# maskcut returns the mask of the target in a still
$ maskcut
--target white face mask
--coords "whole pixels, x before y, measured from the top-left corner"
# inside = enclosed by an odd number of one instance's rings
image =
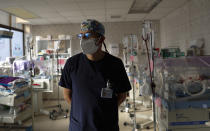
[[[99,41],[95,38],[92,38],[88,39],[81,39],[80,41],[80,45],[82,50],[84,54],[93,54],[98,50],[99,46],[95,44],[99,43],[97,42]]]

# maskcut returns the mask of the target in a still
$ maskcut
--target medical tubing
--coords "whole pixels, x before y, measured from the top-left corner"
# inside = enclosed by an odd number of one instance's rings
[[[147,42],[149,37],[148,34],[146,40],[142,35],[142,38],[145,42],[146,47],[147,51],[147,55],[149,64],[150,77],[151,81],[150,85],[152,90],[152,95],[153,109],[153,115],[154,127],[154,131],[156,131],[156,124],[155,109],[155,104],[154,106],[155,102],[154,103],[155,95],[155,91],[154,86],[155,86],[153,82],[152,75],[151,67],[149,53]]]
[[[151,66],[149,52],[147,43],[148,37],[147,35],[147,39],[144,39],[142,35],[142,37],[145,42],[146,47],[147,51],[147,55],[149,66],[150,78],[151,82],[150,80],[151,83],[152,93],[155,93],[152,86],[153,81],[152,80],[152,75]]]

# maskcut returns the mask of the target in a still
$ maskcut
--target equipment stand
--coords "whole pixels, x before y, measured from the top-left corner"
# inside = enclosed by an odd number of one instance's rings
[[[32,118],[32,131],[34,131],[34,117],[35,119],[34,114],[34,98],[33,94],[32,81],[32,75],[33,77],[32,72],[32,65],[33,67],[32,60],[32,55],[31,51],[33,50],[33,45],[32,47],[31,42],[30,44],[28,39],[29,48],[30,62],[30,86],[31,96],[31,100],[32,108],[31,106],[32,110],[31,108]]]
[[[58,103],[57,108],[58,106],[58,111],[54,110],[51,110],[53,111],[49,113],[50,117],[49,115],[50,119],[55,120],[58,116],[63,115],[64,115],[64,118],[67,118],[68,116],[68,111],[69,113],[68,109],[64,111],[62,108],[60,101],[60,96],[59,85],[57,85],[57,91],[58,95],[57,93],[58,99]],[[58,53],[59,49],[57,49],[56,52],[56,64],[57,68],[56,77],[56,82],[58,82],[59,72],[60,72],[59,69],[59,62]]]
[[[152,91],[152,103],[153,117],[154,127],[154,131],[156,131],[156,119],[155,102],[155,91],[154,74],[154,56],[153,52],[154,44],[154,32],[151,28],[151,22],[149,21],[145,21],[143,27],[142,38],[146,46],[147,55],[148,59],[150,76],[150,80],[151,82],[150,87]],[[150,54],[149,52],[148,43],[149,41],[150,47]]]
[[[141,131],[141,125],[139,124],[137,124],[136,119],[136,105],[135,94],[136,96],[135,91],[135,87],[134,82],[135,76],[134,71],[135,73],[134,67],[134,63],[132,59],[131,65],[131,69],[132,75],[131,79],[133,91],[133,113],[130,114],[131,119],[132,117],[133,122],[130,124],[126,122],[124,122],[124,126],[130,125],[128,126],[133,126],[133,130],[131,131]],[[133,55],[134,49],[134,45],[133,45],[134,43],[133,36],[131,33],[130,37],[131,41],[131,55]]]

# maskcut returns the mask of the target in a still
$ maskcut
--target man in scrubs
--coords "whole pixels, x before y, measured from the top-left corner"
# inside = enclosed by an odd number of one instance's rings
[[[89,19],[81,23],[81,30],[78,36],[80,39],[80,45],[83,52],[68,59],[62,72],[62,75],[59,84],[60,86],[64,87],[64,98],[71,106],[69,131],[119,131],[118,120],[118,107],[125,99],[127,93],[131,88],[124,66],[120,59],[109,54],[107,50],[104,42],[105,38],[105,30],[103,24],[95,20]],[[102,45],[104,45],[106,52],[102,51]]]

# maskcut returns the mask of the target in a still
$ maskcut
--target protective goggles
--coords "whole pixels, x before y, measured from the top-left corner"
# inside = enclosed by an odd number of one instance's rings
[[[80,39],[83,38],[89,38],[93,36],[98,36],[100,35],[96,33],[92,33],[89,32],[85,33],[81,33],[76,36]]]

